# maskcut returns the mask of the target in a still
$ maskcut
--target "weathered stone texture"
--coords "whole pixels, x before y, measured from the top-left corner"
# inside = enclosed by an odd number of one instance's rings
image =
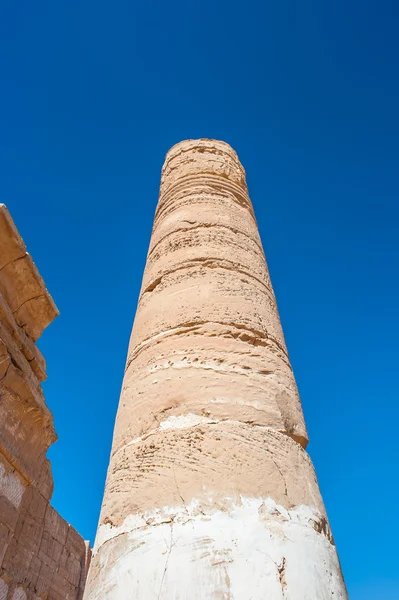
[[[57,316],[58,312],[4,205],[0,205],[0,600],[77,600],[82,597],[90,556],[90,549],[80,536],[50,505],[53,486],[50,464],[46,457],[46,450],[56,439],[51,413],[45,403],[40,383],[46,378],[44,358],[34,343],[45,327]]]
[[[333,541],[314,470],[305,449],[308,439],[297,388],[288,356],[275,299],[245,179],[244,170],[231,146],[214,140],[193,140],[180,143],[168,152],[162,172],[160,194],[137,311],[130,342],[94,556],[85,593],[86,600],[181,600],[185,599],[288,600],[347,598]]]

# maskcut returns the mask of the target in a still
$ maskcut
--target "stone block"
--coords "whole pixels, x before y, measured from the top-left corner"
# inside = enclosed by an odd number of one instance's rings
[[[14,531],[18,518],[18,510],[8,499],[3,496],[0,496],[0,523],[6,526],[9,530]]]
[[[67,539],[69,527],[67,523],[58,513],[51,505],[48,505],[46,510],[44,522],[44,527],[46,532],[47,532],[55,539],[63,545],[65,545]]]
[[[22,582],[26,576],[32,559],[32,552],[24,547],[14,538],[10,542],[4,557],[2,566],[5,570],[12,578],[15,582]]]
[[[43,522],[45,513],[48,505],[48,501],[44,497],[39,491],[35,490],[32,496],[31,502],[29,508],[29,512],[32,517],[40,524]]]
[[[81,570],[82,562],[72,556],[71,556],[68,562],[67,567],[67,579],[73,586],[78,587],[80,579],[81,574]]]
[[[51,588],[50,596],[51,600],[53,600],[53,595],[57,594],[61,596],[63,599],[68,598],[75,599],[77,591],[75,586],[68,581],[63,575],[59,573],[55,573],[52,581]]]
[[[44,591],[48,592],[51,586],[51,584],[54,574],[55,570],[53,566],[50,566],[42,562],[39,573],[38,583],[37,584],[37,588],[39,595]],[[40,588],[39,586],[45,586]]]
[[[12,536],[12,533],[10,529],[5,525],[0,523],[0,567]],[[0,515],[1,513],[1,505],[0,507]]]
[[[33,553],[38,553],[40,548],[42,533],[42,529],[40,525],[29,515],[27,515],[24,521],[23,527],[21,532],[18,538],[18,543],[28,550]]]
[[[38,577],[40,572],[41,562],[37,555],[33,555],[32,558],[30,566],[30,571],[34,573],[36,577]]]
[[[54,485],[51,469],[51,465],[48,459],[46,457],[42,464],[41,469],[40,475],[36,485],[37,489],[49,503],[53,493]]]
[[[66,547],[74,557],[80,560],[84,557],[86,552],[86,548],[85,543],[83,539],[72,526],[69,526],[67,539],[66,543]]]

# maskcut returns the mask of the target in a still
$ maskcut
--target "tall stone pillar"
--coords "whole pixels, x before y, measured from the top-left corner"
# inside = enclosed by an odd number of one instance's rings
[[[226,143],[210,140],[183,141],[168,152],[162,172],[160,196],[127,360],[95,550],[85,595],[85,600],[326,600],[347,598],[338,558],[312,464],[306,450],[307,434],[295,380],[289,360],[274,295],[242,167],[235,152]]]

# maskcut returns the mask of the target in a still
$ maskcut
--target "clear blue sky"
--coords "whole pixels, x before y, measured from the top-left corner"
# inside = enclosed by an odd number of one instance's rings
[[[185,138],[214,137],[228,141],[237,151],[247,171],[250,194],[254,204],[310,433],[309,451],[314,461],[352,600],[390,600],[399,599],[398,442],[398,322],[399,6],[396,1],[344,0],[325,1],[235,0],[170,1],[98,0],[23,1],[2,3],[0,22],[0,201],[6,203],[62,314],[47,330],[39,344],[47,359],[49,378],[44,387],[60,439],[50,451],[55,481],[54,505],[84,536],[93,539],[98,518],[128,340],[136,306],[158,192],[160,169],[169,146]]]

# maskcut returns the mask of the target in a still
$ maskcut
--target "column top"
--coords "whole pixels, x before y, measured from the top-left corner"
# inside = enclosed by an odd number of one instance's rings
[[[174,151],[182,151],[192,149],[198,147],[198,148],[205,147],[210,147],[219,148],[220,150],[232,155],[238,159],[238,155],[237,154],[230,144],[222,140],[218,140],[211,138],[199,138],[197,139],[190,139],[182,140],[173,145],[168,151],[166,155],[167,156],[174,153]]]
[[[166,189],[175,181],[183,177],[208,174],[223,177],[228,180],[246,190],[246,177],[245,170],[241,163],[237,154],[233,148],[226,142],[213,139],[201,138],[184,140],[172,146],[166,155],[162,170],[161,193]]]

